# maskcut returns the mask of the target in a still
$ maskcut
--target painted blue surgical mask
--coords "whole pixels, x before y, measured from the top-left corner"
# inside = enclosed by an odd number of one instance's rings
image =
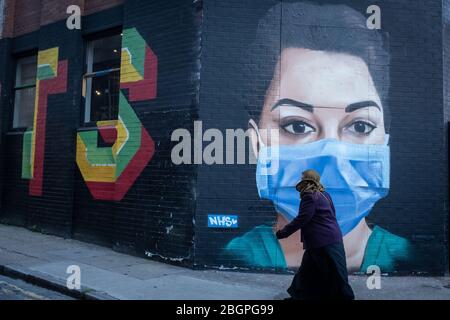
[[[385,144],[381,145],[353,144],[330,139],[326,139],[307,144],[283,145],[272,147],[265,147],[260,140],[261,147],[259,152],[256,176],[257,187],[260,197],[271,200],[277,209],[289,222],[298,215],[300,200],[299,193],[295,188],[303,171],[310,169],[316,170],[321,176],[321,182],[332,198],[336,209],[337,220],[343,234],[347,234],[358,225],[361,220],[368,215],[376,202],[387,195],[389,190],[390,166],[390,149],[388,145],[389,136],[387,134]]]

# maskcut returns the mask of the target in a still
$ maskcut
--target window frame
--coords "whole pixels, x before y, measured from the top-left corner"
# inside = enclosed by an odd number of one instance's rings
[[[84,95],[81,119],[81,127],[85,128],[88,127],[96,127],[96,121],[91,120],[92,100],[92,80],[96,77],[104,76],[115,72],[119,72],[119,79],[120,77],[120,67],[104,70],[93,72],[93,61],[94,57],[93,42],[97,40],[114,36],[122,36],[122,26],[120,26],[115,28],[98,32],[84,37],[84,54],[83,65],[82,88]]]
[[[32,60],[36,60],[36,75],[37,73],[37,59],[38,61],[37,52],[34,50],[29,52],[23,53],[14,57],[13,57],[15,64],[14,80],[13,81],[14,85],[12,87],[12,109],[10,127],[10,131],[15,132],[24,132],[32,128],[33,124],[32,123],[31,127],[25,126],[20,126],[15,122],[18,121],[18,108],[16,108],[16,92],[24,89],[34,88],[34,93],[36,98],[37,77],[35,77],[33,84],[21,85],[18,84],[19,78],[21,78],[21,71],[20,67],[24,64],[22,63]],[[35,106],[33,104],[33,115],[35,111]]]

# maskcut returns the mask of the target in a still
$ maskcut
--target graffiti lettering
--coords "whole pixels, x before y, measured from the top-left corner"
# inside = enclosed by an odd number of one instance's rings
[[[238,217],[235,215],[208,215],[208,227],[215,228],[238,228]]]
[[[98,130],[79,132],[77,136],[77,163],[84,180],[94,198],[100,200],[121,201],[125,195],[134,183],[154,154],[155,148],[154,142],[142,124],[129,102],[148,100],[156,97],[157,62],[156,56],[136,29],[132,28],[123,31],[120,86],[121,90],[119,100],[119,112],[117,120],[96,122]],[[106,141],[114,143],[112,147],[97,147],[99,134]],[[128,89],[128,101],[123,93],[123,89]]]
[[[35,196],[42,196],[46,135],[47,104],[49,95],[67,92],[67,84],[68,60],[59,61],[59,47],[49,49],[38,52],[38,59],[36,89],[35,110],[34,115],[33,130],[26,132],[23,139],[22,170],[22,178],[30,180],[29,191],[30,195]]]

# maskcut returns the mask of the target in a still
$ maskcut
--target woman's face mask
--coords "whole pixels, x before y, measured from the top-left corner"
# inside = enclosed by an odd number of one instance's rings
[[[379,145],[359,144],[354,144],[331,139],[325,139],[302,145],[281,145],[266,147],[259,138],[260,148],[258,158],[256,177],[257,186],[260,197],[272,201],[278,211],[289,221],[298,215],[300,200],[299,194],[295,187],[298,182],[302,172],[308,169],[315,169],[321,176],[321,182],[332,198],[336,209],[337,220],[343,234],[348,234],[363,218],[367,216],[377,201],[388,194],[390,171],[390,150],[388,144],[389,135],[386,135],[384,144]]]

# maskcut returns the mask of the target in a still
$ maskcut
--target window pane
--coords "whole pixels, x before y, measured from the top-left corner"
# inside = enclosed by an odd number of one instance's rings
[[[35,86],[30,88],[16,90],[15,93],[14,117],[13,126],[15,128],[30,127],[34,126],[33,125],[35,94]]]
[[[119,70],[102,76],[92,78],[91,97],[90,101],[91,105],[91,114],[90,121],[113,120],[117,119],[118,115],[119,93],[119,87],[120,83]]]
[[[92,41],[93,59],[92,71],[94,72],[116,68],[120,68],[121,48],[121,38],[120,34],[112,36]]]
[[[36,80],[37,64],[37,58],[38,57],[34,56],[33,57],[29,57],[21,59],[20,58],[17,62],[16,88],[17,87],[35,84]]]

